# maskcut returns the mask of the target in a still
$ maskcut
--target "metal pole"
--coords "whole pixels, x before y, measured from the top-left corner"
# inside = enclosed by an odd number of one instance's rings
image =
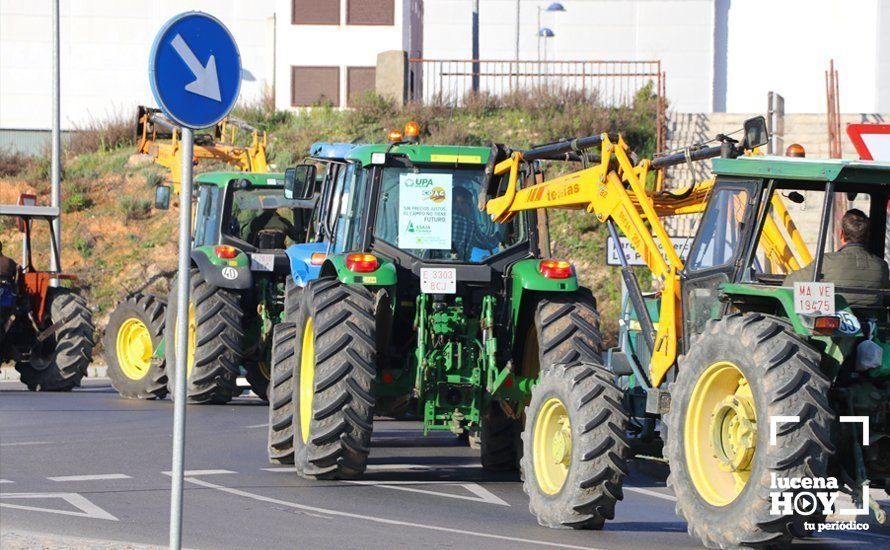
[[[479,93],[479,74],[480,66],[478,61],[480,57],[479,42],[479,0],[473,0],[472,25],[472,57],[473,61],[472,66],[472,89],[474,93]]]
[[[53,60],[52,69],[52,128],[51,145],[52,149],[51,158],[51,206],[60,208],[61,183],[61,162],[60,158],[61,150],[60,123],[60,0],[53,0],[52,25]],[[59,263],[61,232],[60,216],[56,216],[52,222],[54,237],[50,239],[50,269],[53,273],[61,270]],[[58,279],[51,279],[52,286],[58,286]]]
[[[520,56],[520,0],[516,0],[516,24],[515,47],[515,61],[519,62]]]
[[[182,530],[183,482],[187,385],[187,361],[190,257],[191,241],[191,212],[193,145],[194,141],[192,129],[183,127],[181,143],[182,163],[182,175],[180,201],[178,284],[177,293],[176,356],[175,374],[173,447],[172,460],[169,547],[174,550],[181,549]]]

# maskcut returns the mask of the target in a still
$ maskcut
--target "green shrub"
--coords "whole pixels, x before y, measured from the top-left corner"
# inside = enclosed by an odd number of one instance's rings
[[[145,178],[147,187],[152,188],[165,183],[165,177],[160,173],[154,170],[147,170],[145,173]]]
[[[125,197],[120,201],[120,206],[125,218],[127,221],[143,219],[147,218],[151,211],[152,203],[150,200],[130,197]]]
[[[89,232],[77,230],[79,231],[74,236],[72,242],[73,247],[77,250],[84,259],[88,259],[92,256],[95,245],[95,240]]]

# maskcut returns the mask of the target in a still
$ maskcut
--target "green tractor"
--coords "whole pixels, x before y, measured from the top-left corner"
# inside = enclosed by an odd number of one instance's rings
[[[886,261],[890,165],[882,163],[759,156],[751,151],[767,141],[764,117],[747,120],[741,145],[724,135],[716,147],[692,147],[683,152],[634,163],[622,138],[605,134],[569,140],[519,153],[495,172],[516,173],[539,159],[575,158],[583,163],[579,170],[524,188],[512,185],[486,206],[493,218],[505,223],[542,208],[584,208],[606,224],[616,245],[622,232],[657,280],[661,291],[646,296],[624,253],[619,253],[628,300],[618,346],[607,353],[607,365],[624,390],[623,403],[630,414],[629,443],[637,456],[662,453],[670,468],[668,483],[677,498],[677,512],[688,524],[688,532],[712,548],[781,546],[816,529],[825,517],[846,507],[825,503],[838,489],[851,495],[858,515],[872,514],[883,524],[887,517],[868,490],[890,486],[890,288],[821,281],[826,254],[844,245],[830,230],[837,213],[853,205],[868,213],[872,229],[863,247],[875,256],[872,267]],[[576,428],[570,432],[570,459],[555,493],[547,457],[562,456],[567,445],[542,429],[551,413],[546,400],[553,395],[542,375],[527,410],[525,486],[540,524],[555,527],[589,527],[571,520],[573,509],[563,504],[587,494],[585,457],[603,450]],[[712,158],[715,178],[682,190],[652,192],[646,183],[656,169]],[[685,259],[675,252],[661,217],[701,212],[697,232]],[[792,219],[793,210],[820,213],[808,240]],[[566,425],[584,426],[587,418],[572,401],[563,400]],[[868,264],[862,261],[848,265],[850,281]],[[560,374],[563,366],[542,365],[546,372]],[[785,277],[811,263],[811,267],[793,277],[794,286]]]
[[[347,171],[337,185],[345,186],[333,236],[334,242],[317,278],[302,288],[292,287],[284,322],[277,327],[273,352],[273,378],[286,381],[277,389],[290,395],[288,408],[278,416],[279,426],[292,425],[292,459],[298,474],[311,479],[338,479],[360,477],[366,468],[375,411],[384,412],[411,398],[425,433],[445,431],[479,438],[483,468],[494,470],[516,469],[520,458],[523,414],[535,384],[583,405],[586,443],[602,446],[602,453],[587,458],[586,468],[575,481],[588,484],[587,496],[574,502],[574,520],[598,525],[612,516],[624,471],[614,467],[614,457],[623,457],[628,448],[624,438],[626,417],[620,405],[621,395],[602,363],[598,312],[590,292],[580,287],[572,264],[550,258],[546,220],[536,212],[523,213],[505,225],[494,223],[479,209],[508,184],[508,178],[494,176],[496,165],[511,155],[503,146],[481,147],[434,146],[405,142],[354,147],[346,156]],[[550,422],[543,428],[550,440],[568,442],[562,414],[554,405]],[[563,457],[547,464],[555,478],[563,474],[570,449],[565,446]],[[533,170],[520,175],[534,180]]]
[[[312,199],[285,199],[283,174],[215,172],[196,177],[196,200],[190,279],[188,366],[188,398],[194,403],[224,403],[242,392],[237,379],[243,375],[254,392],[265,400],[270,376],[271,332],[283,315],[285,282],[290,266],[284,250],[289,243],[305,241],[314,203]],[[129,294],[111,314],[104,339],[108,376],[121,395],[130,398],[163,398],[172,388],[175,348],[172,337],[176,310],[176,278],[169,299],[141,292]],[[156,208],[169,208],[169,187],[158,187]]]

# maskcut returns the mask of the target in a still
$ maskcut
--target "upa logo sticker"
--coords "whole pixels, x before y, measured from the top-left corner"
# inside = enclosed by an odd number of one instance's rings
[[[435,203],[442,203],[447,198],[445,189],[440,186],[436,186],[424,193],[424,197],[428,199]]]
[[[452,246],[452,193],[453,187],[452,174],[439,174],[401,174],[399,183],[398,238],[398,246],[404,249],[427,250],[450,250]]]
[[[224,267],[221,272],[223,277],[228,280],[234,280],[238,278],[238,272],[235,268],[231,267]]]

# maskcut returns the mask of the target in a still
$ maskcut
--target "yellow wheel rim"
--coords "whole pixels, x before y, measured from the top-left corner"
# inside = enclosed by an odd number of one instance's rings
[[[140,380],[146,376],[149,371],[153,347],[149,330],[144,322],[137,318],[128,318],[121,326],[116,337],[116,355],[120,369],[126,377],[132,380]]]
[[[189,379],[193,370],[196,342],[196,320],[194,304],[190,303],[188,311],[188,334],[187,357],[187,379]],[[178,346],[177,330],[174,330],[174,346]],[[176,319],[178,326],[178,315]]]
[[[734,501],[744,488],[750,476],[756,447],[757,425],[756,410],[751,389],[746,378],[737,366],[729,362],[721,361],[710,365],[699,378],[694,387],[686,414],[684,430],[686,464],[693,483],[700,496],[712,506],[725,506]]]
[[[312,412],[312,404],[314,392],[315,357],[314,349],[315,337],[312,318],[308,318],[303,333],[301,352],[299,388],[300,406],[300,421],[302,442],[306,443],[309,437]]]
[[[544,493],[552,495],[558,493],[564,485],[571,464],[572,446],[571,426],[566,407],[560,399],[554,397],[547,400],[542,407],[535,420],[533,438],[533,463],[536,479],[539,487]]]

